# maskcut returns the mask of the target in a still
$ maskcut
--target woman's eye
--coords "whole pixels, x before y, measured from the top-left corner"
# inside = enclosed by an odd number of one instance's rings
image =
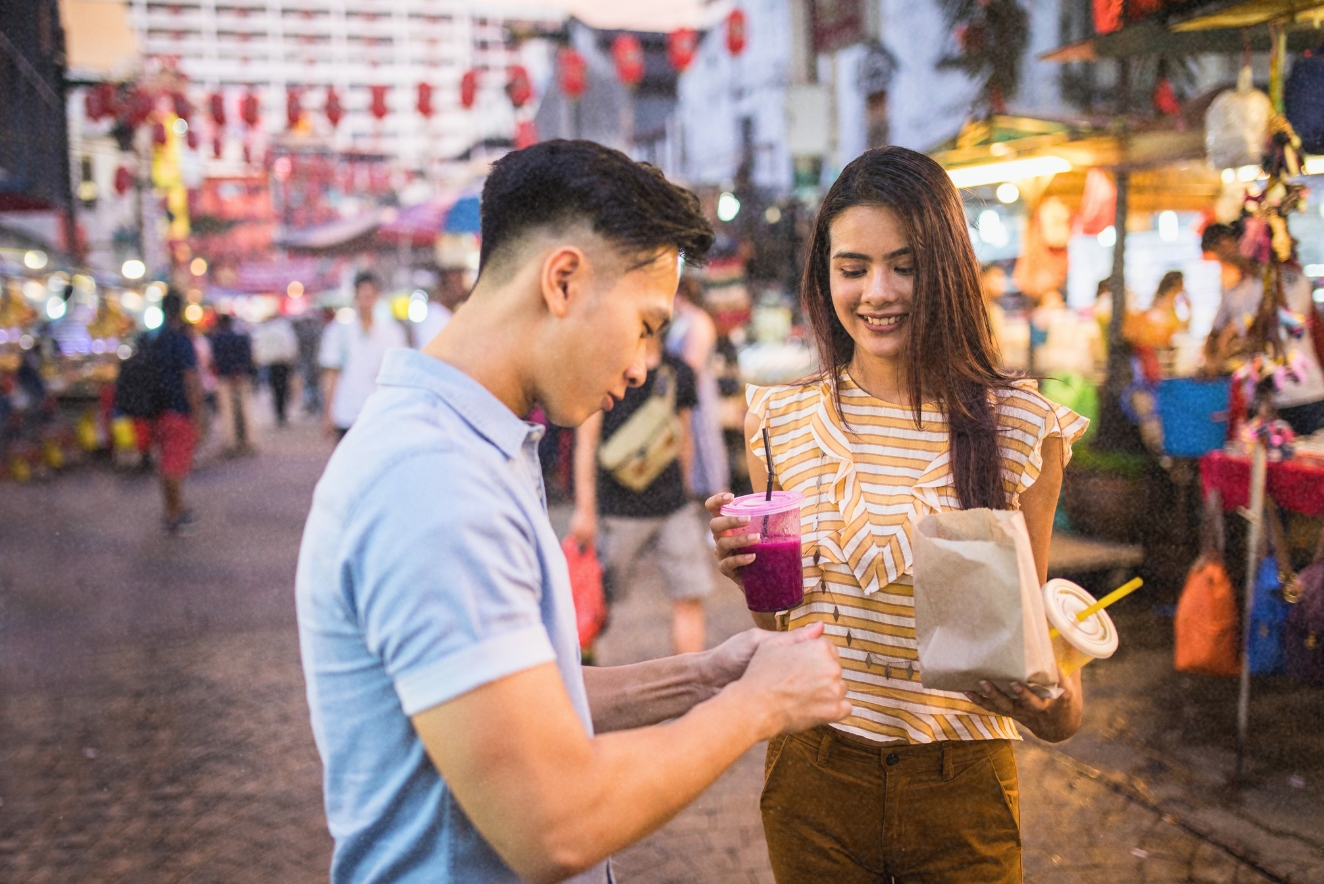
[[[863,269],[850,269],[844,268],[840,271],[844,277],[850,279],[860,278],[864,276],[867,271]]]
[[[895,272],[900,275],[908,276],[914,273],[914,266],[908,266],[906,267],[899,267],[895,268]]]

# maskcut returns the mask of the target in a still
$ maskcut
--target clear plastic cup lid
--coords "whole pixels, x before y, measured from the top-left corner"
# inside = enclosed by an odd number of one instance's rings
[[[802,493],[791,491],[774,491],[770,501],[766,499],[766,493],[756,493],[739,497],[723,506],[721,511],[724,516],[744,516],[753,518],[766,516],[784,512],[801,507],[804,500]]]
[[[1094,604],[1096,600],[1081,587],[1068,580],[1056,578],[1044,585],[1045,613],[1052,626],[1056,628],[1064,639],[1078,650],[1096,659],[1111,657],[1118,647],[1118,634],[1108,613],[1102,610],[1095,613],[1082,622],[1076,619],[1077,614]]]

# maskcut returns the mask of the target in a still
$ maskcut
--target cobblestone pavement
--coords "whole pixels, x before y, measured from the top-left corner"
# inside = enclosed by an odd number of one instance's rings
[[[89,468],[41,486],[0,486],[0,881],[4,884],[131,883],[249,884],[326,882],[330,848],[321,806],[320,768],[309,728],[295,632],[292,585],[298,541],[311,490],[330,446],[308,425],[268,436],[265,453],[254,459],[213,463],[200,471],[186,489],[200,520],[197,536],[169,541],[158,533],[159,504],[153,480]],[[1036,882],[1152,881],[1253,882],[1268,880],[1047,748],[1026,744],[1020,752],[1028,881]],[[676,882],[771,882],[756,805],[762,770],[762,747],[755,747],[700,799],[664,828],[616,859],[625,884]],[[644,584],[616,609],[614,625],[599,649],[605,664],[665,654],[667,610],[657,588]],[[722,586],[708,608],[712,641],[745,627],[747,618],[735,590]]]

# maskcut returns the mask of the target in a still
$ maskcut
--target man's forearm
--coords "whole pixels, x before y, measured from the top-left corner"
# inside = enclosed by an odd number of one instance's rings
[[[711,683],[706,666],[708,654],[684,654],[635,664],[612,667],[582,667],[595,731],[599,733],[643,727],[683,715],[696,705],[714,695],[720,687]]]

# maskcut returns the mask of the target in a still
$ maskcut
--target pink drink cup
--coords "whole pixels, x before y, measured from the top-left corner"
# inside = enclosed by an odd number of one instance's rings
[[[748,532],[759,534],[759,542],[744,548],[742,552],[755,554],[755,561],[739,570],[749,610],[760,612],[775,612],[787,610],[800,604],[804,597],[801,554],[800,513],[803,497],[798,492],[776,491],[769,502],[762,492],[737,498],[722,508],[722,515],[750,517]]]

